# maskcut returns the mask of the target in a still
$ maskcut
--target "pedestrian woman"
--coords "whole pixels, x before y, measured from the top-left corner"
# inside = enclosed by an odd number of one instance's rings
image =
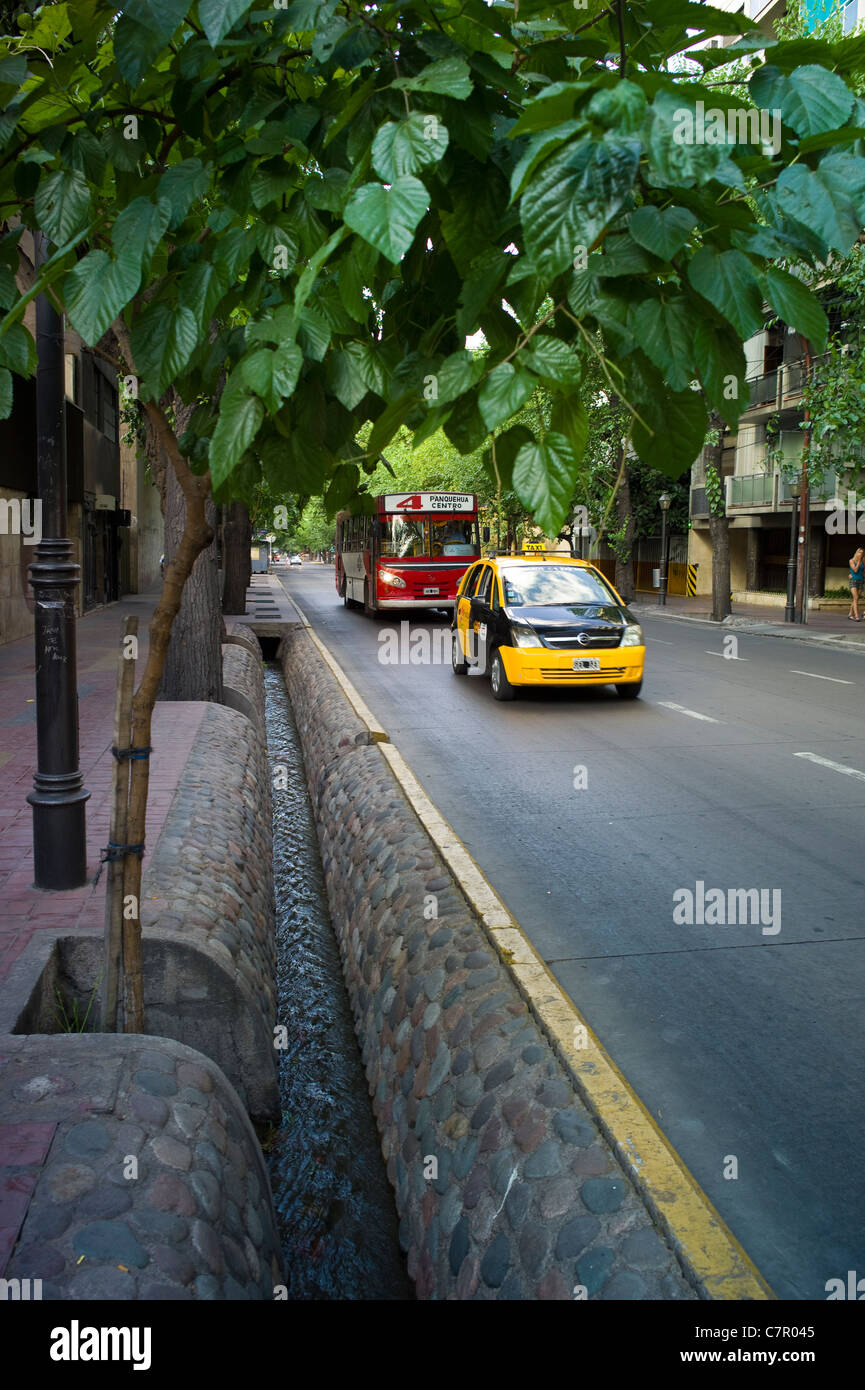
[[[859,613],[858,608],[863,586],[865,582],[865,551],[860,546],[849,561],[849,582],[851,594],[851,610],[847,618],[856,621],[861,621],[862,617]]]

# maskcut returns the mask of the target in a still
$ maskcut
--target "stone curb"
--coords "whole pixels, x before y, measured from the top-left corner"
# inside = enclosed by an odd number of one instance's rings
[[[401,1243],[420,1298],[459,1299],[693,1299],[697,1296],[556,1055],[383,757],[386,746],[369,745],[369,734],[302,627],[286,632],[282,646],[283,667],[304,752],[331,911],[390,1181],[395,1188]]]

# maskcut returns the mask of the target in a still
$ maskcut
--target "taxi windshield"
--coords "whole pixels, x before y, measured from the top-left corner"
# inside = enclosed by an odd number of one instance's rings
[[[506,568],[501,571],[504,590],[504,602],[506,607],[530,606],[619,605],[618,600],[600,577],[575,566],[552,565],[545,562],[537,565]]]

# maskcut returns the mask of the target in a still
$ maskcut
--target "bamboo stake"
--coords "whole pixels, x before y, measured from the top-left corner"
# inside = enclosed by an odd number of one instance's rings
[[[105,942],[103,978],[102,1031],[117,1032],[117,1008],[120,976],[122,968],[122,933],[124,861],[122,856],[109,860],[105,909]],[[113,732],[113,747],[120,752],[127,751],[131,745],[131,711],[137,649],[138,617],[128,616],[125,620],[124,635],[119,654]],[[114,758],[112,774],[112,796],[110,830],[110,842],[115,845],[126,844],[127,814],[130,764],[128,757]]]

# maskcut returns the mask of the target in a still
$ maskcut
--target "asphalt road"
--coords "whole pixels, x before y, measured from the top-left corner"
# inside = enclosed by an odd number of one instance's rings
[[[710,626],[652,617],[643,620],[649,656],[641,700],[621,702],[612,689],[532,692],[507,705],[493,701],[486,678],[453,676],[447,642],[437,652],[434,635],[447,625],[432,614],[411,614],[411,631],[426,631],[433,662],[413,665],[405,631],[402,664],[383,664],[383,632],[399,628],[401,614],[371,619],[342,607],[328,567],[277,572],[431,795],[780,1298],[826,1299],[826,1280],[865,1274],[865,1177],[863,1173],[865,1014],[865,655],[738,632],[738,660],[723,658],[724,635]],[[700,880],[706,889],[766,889],[762,921],[736,925],[680,924],[674,918],[677,889],[696,891]]]

